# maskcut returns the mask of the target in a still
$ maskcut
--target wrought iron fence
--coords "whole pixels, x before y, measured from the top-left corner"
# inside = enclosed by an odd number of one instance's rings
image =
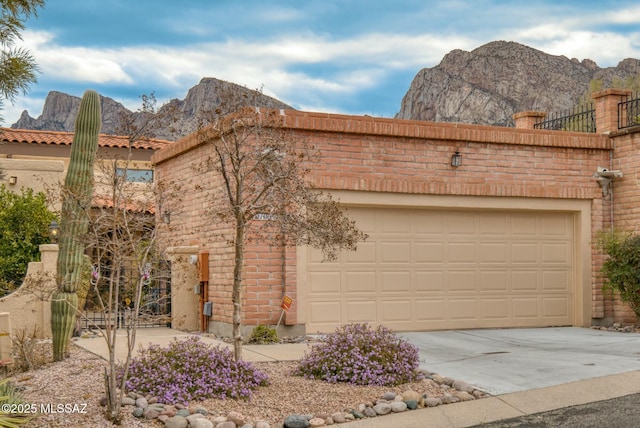
[[[83,312],[78,317],[78,328],[83,329],[104,328],[109,320],[116,328],[123,328],[131,326],[134,312],[134,295],[135,285],[141,277],[137,269],[130,267],[120,267],[118,272],[119,296],[118,309],[117,313],[102,310],[95,288],[99,290],[103,301],[107,300],[108,287],[107,279],[111,277],[112,271],[111,267],[102,267],[98,270],[94,268],[92,281],[97,285],[89,291]],[[169,261],[162,261],[152,265],[148,265],[145,270],[144,282],[137,320],[137,327],[171,327],[171,269]]]
[[[640,125],[640,98],[637,91],[634,96],[628,97],[626,101],[620,102],[618,105],[618,129],[622,129]]]
[[[544,121],[535,124],[534,129],[558,130],[579,132],[596,133],[595,110],[592,103],[579,105],[563,113],[551,113],[548,119]]]

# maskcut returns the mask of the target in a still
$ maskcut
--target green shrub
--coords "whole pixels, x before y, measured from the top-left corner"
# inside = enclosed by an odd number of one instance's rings
[[[381,386],[396,385],[417,380],[419,376],[418,370],[419,364],[419,353],[417,348],[397,336],[390,330],[381,325],[375,330],[366,324],[347,324],[337,328],[335,332],[322,338],[320,344],[316,345],[302,358],[297,369],[296,374],[312,379],[320,379],[332,383],[343,382],[360,385],[377,385]]]
[[[275,328],[263,325],[257,325],[253,330],[249,339],[249,343],[262,344],[268,344],[275,343],[279,342],[277,332]]]
[[[14,193],[7,189],[5,185],[0,185],[0,297],[12,291],[22,283],[29,262],[38,260],[40,255],[39,248],[41,244],[49,243],[49,226],[56,216],[48,210],[46,197],[44,193],[36,193],[31,189],[22,189],[20,194]]]
[[[600,231],[596,236],[596,247],[602,250],[609,257],[604,261],[601,271],[604,277],[604,288],[618,292],[621,299],[629,305],[640,320],[640,235],[618,230],[613,231]]]

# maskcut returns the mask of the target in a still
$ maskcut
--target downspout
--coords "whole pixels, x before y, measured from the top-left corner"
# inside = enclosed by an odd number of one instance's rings
[[[610,208],[610,218],[611,230],[613,233],[614,227],[614,195],[613,182],[611,186]],[[614,147],[610,151],[610,170],[613,170],[613,156],[615,149],[615,139],[613,142]]]

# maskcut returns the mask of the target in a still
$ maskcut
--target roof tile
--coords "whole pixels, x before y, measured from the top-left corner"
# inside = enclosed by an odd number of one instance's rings
[[[27,143],[51,145],[71,145],[74,134],[70,132],[31,130],[5,128],[0,128],[0,139],[6,141],[20,143]],[[99,139],[99,146],[111,148],[128,148],[129,144],[129,139],[125,136],[119,136],[100,134]],[[141,139],[136,141],[132,144],[132,148],[139,149],[158,150],[172,144],[171,141],[152,139]]]

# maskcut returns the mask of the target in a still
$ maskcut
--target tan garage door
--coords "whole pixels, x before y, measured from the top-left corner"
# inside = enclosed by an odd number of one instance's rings
[[[330,332],[343,322],[368,322],[384,325],[397,331],[464,328],[555,326],[572,324],[574,275],[573,219],[570,213],[523,212],[366,208],[352,208],[348,211],[370,238],[354,252],[342,254],[337,262],[322,262],[321,254],[311,249],[307,254],[305,265],[307,306],[306,319],[308,332]]]

